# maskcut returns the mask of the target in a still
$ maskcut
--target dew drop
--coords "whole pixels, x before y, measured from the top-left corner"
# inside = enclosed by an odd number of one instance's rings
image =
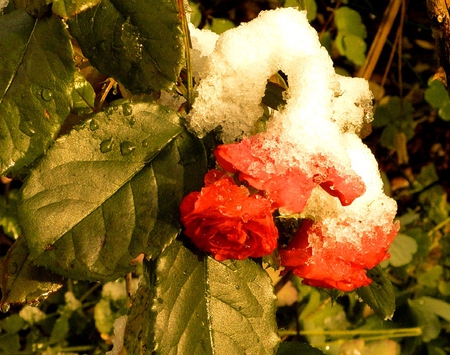
[[[148,138],[142,141],[142,147],[148,147],[151,141],[151,140],[152,139]]]
[[[132,114],[133,110],[132,106],[129,104],[123,104],[122,108],[123,110],[123,114],[126,116],[128,116]]]
[[[113,140],[111,137],[110,139],[104,140],[100,143],[100,150],[102,153],[106,153],[112,150],[113,144]]]
[[[9,311],[10,307],[10,305],[5,303],[3,303],[0,307],[1,312],[6,313]]]
[[[32,137],[36,132],[33,126],[32,125],[31,121],[30,121],[25,120],[20,122],[19,127],[20,131],[21,131],[26,135],[30,137]]]
[[[120,144],[120,149],[121,153],[123,156],[128,155],[134,151],[136,147],[135,146],[134,144],[128,141],[125,141]]]
[[[240,286],[239,285],[235,285],[235,289],[238,290],[240,289]]]
[[[89,126],[90,130],[93,131],[97,130],[99,127],[98,123],[94,120],[91,120]]]
[[[50,90],[46,89],[42,89],[40,94],[43,100],[47,101],[47,102],[52,100],[53,96],[53,94]]]
[[[130,126],[134,126],[135,122],[136,124],[136,119],[133,115],[129,120],[129,122]]]

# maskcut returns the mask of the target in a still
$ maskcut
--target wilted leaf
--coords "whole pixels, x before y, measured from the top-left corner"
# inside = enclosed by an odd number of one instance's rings
[[[153,258],[179,233],[178,207],[183,196],[202,182],[205,169],[203,146],[183,129],[175,112],[156,104],[136,104],[124,103],[89,117],[81,127],[58,139],[24,183],[19,214],[33,260],[67,277],[95,280],[113,280],[130,271],[130,261],[144,251]]]
[[[274,313],[274,304],[275,300],[271,280],[263,269],[251,260],[218,262],[211,258],[195,254],[184,246],[180,241],[176,240],[163,252],[158,260],[150,263],[150,272],[153,277],[150,294],[152,298],[137,303],[138,310],[131,311],[132,314],[141,314],[147,311],[147,316],[142,317],[139,333],[149,338],[140,340],[142,344],[140,349],[136,348],[133,342],[128,343],[127,354],[137,354],[144,349],[155,354],[245,354],[272,354],[278,343]],[[129,329],[138,330],[129,325]]]
[[[112,77],[125,86],[125,88],[135,93],[147,93],[164,89],[169,89],[176,81],[183,64],[183,35],[179,25],[178,12],[176,1],[146,0],[127,1],[117,0],[103,0],[100,4],[79,14],[68,21],[71,33],[77,40],[84,54],[99,71]]]
[[[101,0],[53,0],[52,11],[59,16],[66,20],[86,10],[95,6],[101,2]]]
[[[385,273],[379,265],[374,268],[367,271],[368,276],[373,280],[369,286],[363,287],[356,290],[357,294],[368,304],[377,315],[384,319],[390,318],[393,316],[395,309],[395,293],[392,284]]]
[[[63,279],[58,275],[56,275],[45,269],[35,265],[30,261],[28,248],[24,237],[20,237],[9,250],[7,254],[0,263],[0,285],[2,292],[2,297],[0,303],[0,310],[7,310],[11,304],[36,304],[48,297],[48,296],[62,287],[63,283]]]
[[[56,17],[48,17],[41,19],[34,19],[21,9],[10,14],[0,16],[0,79],[0,174],[16,171],[34,161],[51,144],[61,125],[67,116],[72,102],[71,95],[75,70],[69,38],[64,24]]]

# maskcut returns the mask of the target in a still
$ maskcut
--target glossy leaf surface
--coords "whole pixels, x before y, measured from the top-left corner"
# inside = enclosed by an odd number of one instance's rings
[[[0,84],[0,174],[16,171],[32,162],[47,149],[58,132],[62,123],[68,115],[72,101],[71,94],[73,86],[75,69],[72,57],[72,52],[68,34],[64,25],[58,17],[48,17],[41,19],[35,19],[22,10],[18,10],[0,17]]]
[[[178,10],[175,1],[145,0],[132,1],[110,0],[104,0],[98,5],[85,11],[68,21],[71,32],[81,46],[84,54],[99,71],[112,77],[121,83],[129,90],[135,93],[147,93],[169,88],[176,82],[183,63],[183,40],[178,18]]]
[[[161,255],[159,259],[150,264],[150,270],[155,276],[145,293],[153,296],[146,300],[144,295],[140,294],[139,311],[135,310],[131,314],[139,314],[149,309],[149,316],[142,319],[144,323],[139,333],[149,337],[147,341],[141,340],[141,348],[127,349],[127,353],[138,354],[144,343],[148,349],[151,343],[155,354],[266,354],[273,354],[278,342],[275,321],[273,317],[275,299],[270,278],[262,268],[251,260],[218,262],[211,258],[195,254],[176,239]],[[130,340],[130,345],[138,343]]]
[[[179,231],[178,208],[185,191],[197,181],[202,181],[204,156],[201,144],[184,131],[175,112],[155,104],[125,104],[109,107],[107,111],[93,115],[68,135],[58,139],[26,181],[23,186],[19,214],[33,261],[67,277],[96,280],[111,280],[123,275],[130,270],[130,260],[145,251],[150,256],[156,256]]]

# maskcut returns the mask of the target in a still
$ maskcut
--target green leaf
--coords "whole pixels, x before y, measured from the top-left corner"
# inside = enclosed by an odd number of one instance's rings
[[[368,276],[373,280],[369,286],[363,287],[356,290],[357,294],[367,303],[378,316],[384,319],[388,319],[392,317],[395,310],[395,293],[392,284],[385,273],[379,265],[374,268],[367,271]]]
[[[412,121],[412,116],[414,109],[411,103],[407,100],[403,100],[399,97],[395,96],[385,96],[380,102],[375,111],[374,116],[374,120],[371,125],[375,128],[383,127],[389,124],[393,124],[398,126],[400,122],[405,121]]]
[[[362,39],[365,39],[367,35],[366,29],[362,21],[360,14],[356,11],[345,6],[343,6],[335,11],[334,16],[335,23],[339,33],[356,36]]]
[[[87,114],[92,112],[94,107],[96,94],[93,88],[90,83],[86,80],[82,74],[77,71],[75,77],[74,88],[72,92],[72,97],[73,103],[71,111],[75,114]]]
[[[357,36],[353,34],[339,32],[336,38],[335,42],[340,54],[345,56],[353,63],[358,66],[363,66],[366,59],[365,53],[367,48],[367,46],[363,38]]]
[[[423,341],[428,342],[435,339],[439,336],[441,330],[441,326],[438,317],[433,313],[428,310],[420,299],[410,300],[409,298],[408,303],[417,319],[418,324],[422,330],[422,337]]]
[[[416,302],[426,309],[427,312],[432,313],[442,318],[448,322],[450,322],[450,304],[442,300],[430,297],[424,296],[413,301]]]
[[[0,51],[2,59],[0,63],[0,174],[16,171],[32,162],[48,148],[68,114],[72,103],[71,94],[73,86],[75,69],[72,56],[72,50],[65,26],[58,17],[48,17],[38,20],[31,17],[23,10],[18,10],[10,14],[0,16]]]
[[[2,227],[4,233],[13,239],[17,239],[21,233],[21,229],[20,225],[18,221],[17,212],[17,190],[11,190],[8,194],[8,198],[0,194],[0,227]]]
[[[183,36],[179,23],[176,1],[146,0],[127,1],[117,0],[103,0],[100,4],[79,14],[68,21],[71,33],[77,40],[84,54],[99,71],[114,78],[125,86],[125,88],[135,93],[148,93],[162,89],[170,89],[176,81],[183,64]]]
[[[59,16],[66,20],[82,12],[99,4],[102,0],[53,0],[52,11]]]
[[[0,261],[0,285],[2,292],[2,297],[0,301],[0,309],[4,311],[9,309],[10,304],[21,304],[26,303],[32,305],[36,304],[47,298],[51,294],[55,292],[61,288],[63,284],[62,278],[41,267],[36,266],[30,261],[28,248],[24,237],[20,237],[8,251],[7,255]]]
[[[445,121],[450,121],[450,100],[449,100],[443,104],[444,105],[440,107],[438,111],[439,116]]]
[[[417,243],[415,239],[407,235],[399,233],[395,238],[389,249],[390,258],[388,259],[390,264],[395,267],[405,265],[412,261],[414,255],[417,251],[418,247]]]
[[[148,269],[152,281],[147,292],[152,296],[146,299],[141,293],[141,301],[137,305],[138,309],[130,312],[135,315],[149,312],[141,319],[133,317],[131,321],[142,320],[140,333],[148,337],[140,340],[142,348],[146,345],[148,351],[154,354],[257,354],[272,354],[278,343],[274,313],[274,303],[273,286],[267,273],[258,265],[250,260],[218,262],[211,258],[195,254],[176,239]],[[139,350],[133,341],[129,342],[126,354],[138,354]],[[135,326],[127,328],[137,330]]]
[[[64,276],[79,279],[102,280],[106,281],[115,279],[130,271],[130,261],[144,251],[148,257],[155,257],[180,231],[178,208],[183,197],[186,193],[198,188],[206,169],[205,156],[201,142],[186,132],[181,125],[177,113],[157,104],[145,103],[132,104],[127,102],[110,107],[105,111],[92,115],[79,127],[68,135],[58,139],[23,184],[19,215],[30,250],[31,258],[36,262]]]
[[[306,355],[323,355],[324,353],[320,350],[316,348],[313,347],[307,343],[293,342],[284,342],[282,343],[281,343],[278,350],[276,354],[279,355],[293,355],[297,354]]]
[[[227,30],[235,27],[235,24],[231,21],[227,19],[221,18],[212,18],[211,25],[208,25],[203,28],[207,29],[212,31],[218,34],[220,34],[226,31]]]
[[[438,80],[434,80],[429,83],[428,87],[424,93],[424,98],[433,108],[437,109],[442,107],[446,103],[450,101],[449,95],[442,82]]]

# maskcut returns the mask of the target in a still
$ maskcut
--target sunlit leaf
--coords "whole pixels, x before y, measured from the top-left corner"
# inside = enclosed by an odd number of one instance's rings
[[[34,305],[42,301],[62,287],[63,283],[63,279],[58,275],[56,275],[45,269],[34,265],[30,260],[29,255],[29,251],[24,238],[20,237],[8,251],[7,255],[0,261],[0,285],[2,292],[2,297],[0,303],[0,310],[7,310],[11,304],[21,304],[25,303]]]
[[[66,136],[59,138],[24,183],[19,214],[32,258],[35,262],[67,277],[95,280],[113,280],[130,271],[130,261],[142,252],[154,258],[179,232],[178,208],[183,196],[202,183],[205,163],[203,148],[199,141],[184,131],[175,112],[156,104],[137,103],[133,104],[125,102],[89,117],[84,124]]]
[[[101,0],[53,0],[52,11],[59,16],[66,20],[86,10],[95,6],[101,2]]]
[[[373,280],[369,286],[363,287],[356,290],[357,294],[361,297],[363,301],[367,303],[378,316],[383,319],[388,319],[393,316],[395,309],[395,293],[391,282],[380,266],[376,266],[375,268],[367,271],[368,276]]]
[[[79,14],[68,21],[71,33],[77,40],[84,54],[101,73],[111,76],[125,86],[125,88],[135,93],[147,93],[164,89],[168,89],[175,83],[183,65],[183,35],[179,25],[178,11],[176,1],[144,0],[129,1],[115,0],[103,0],[100,4]]]
[[[407,264],[412,261],[413,256],[417,251],[418,248],[417,243],[413,238],[407,235],[399,233],[395,238],[392,244],[390,245],[389,250],[390,257],[388,262],[393,266],[398,267]]]
[[[31,17],[23,10],[18,10],[10,14],[0,16],[0,83],[0,174],[16,171],[32,162],[48,148],[68,114],[72,101],[71,95],[75,70],[69,38],[64,24],[56,17],[46,17],[38,20]]]
[[[231,21],[227,19],[219,18],[213,18],[210,25],[205,26],[204,29],[208,29],[218,34],[220,34],[226,31],[227,30],[235,27],[235,24]]]
[[[278,342],[274,314],[274,297],[270,278],[260,266],[250,260],[218,262],[211,258],[195,254],[178,241],[174,241],[161,255],[159,259],[151,263],[150,270],[154,275],[149,294],[153,297],[137,304],[139,308],[146,304],[146,309],[132,310],[131,314],[148,313],[142,319],[144,323],[140,325],[140,333],[149,338],[141,340],[141,352],[145,348],[154,354],[245,354],[272,354]],[[139,354],[139,349],[127,349],[127,354]]]
[[[343,6],[334,11],[334,20],[337,28],[339,32],[345,34],[349,34],[365,39],[367,35],[366,28],[362,22],[360,14],[356,11],[345,6]]]
[[[77,71],[75,75],[74,90],[73,88],[72,95],[73,103],[72,108],[72,112],[76,114],[87,114],[92,112],[94,107],[95,99],[95,94],[94,90],[87,80],[83,76],[82,74]]]

